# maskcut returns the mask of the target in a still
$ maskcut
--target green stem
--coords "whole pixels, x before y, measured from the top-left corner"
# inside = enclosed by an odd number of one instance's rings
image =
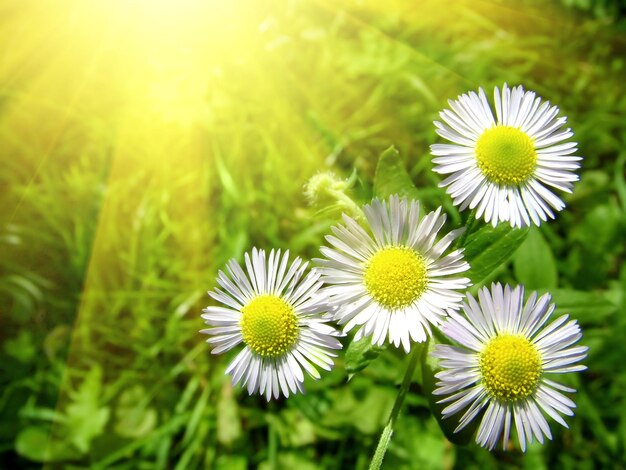
[[[368,470],[376,470],[380,469],[383,460],[393,433],[393,429],[407,394],[415,370],[419,359],[422,345],[414,345],[409,364],[406,371],[387,424],[383,430],[373,457]]]
[[[465,231],[460,235],[455,244],[455,248],[463,248],[468,236],[473,230],[476,223],[476,209],[472,209],[465,223]]]
[[[274,402],[270,402],[269,405],[268,433],[268,462],[270,470],[276,470],[277,468],[278,435],[277,437],[276,423],[278,416]]]
[[[334,190],[331,193],[340,204],[342,204],[345,209],[351,212],[349,215],[358,220],[365,220],[365,216],[363,211],[359,205],[355,201],[342,191]]]

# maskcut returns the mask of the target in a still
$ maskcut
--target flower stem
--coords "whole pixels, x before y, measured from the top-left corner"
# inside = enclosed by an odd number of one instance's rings
[[[358,220],[365,220],[365,216],[363,211],[359,205],[349,196],[342,191],[332,190],[331,193],[342,207],[351,213],[349,215]]]
[[[272,470],[277,470],[277,435],[274,418],[273,420],[269,423],[269,427],[268,432],[269,432],[268,441],[269,439],[268,448],[268,458],[269,468]]]
[[[393,429],[407,394],[416,367],[421,354],[421,345],[414,345],[409,364],[406,371],[387,424],[383,430],[373,457],[368,470],[378,470],[381,466],[393,433]]]
[[[463,248],[468,236],[473,230],[476,223],[476,209],[472,209],[465,223],[465,231],[460,235],[455,244],[455,248]]]
[[[268,466],[270,470],[277,470],[278,439],[276,425],[278,418],[278,414],[276,405],[272,400],[268,405],[266,418],[268,427]]]

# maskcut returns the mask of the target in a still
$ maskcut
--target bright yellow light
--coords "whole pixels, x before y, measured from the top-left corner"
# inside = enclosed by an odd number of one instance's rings
[[[251,10],[245,1],[167,0],[93,0],[66,2],[67,23],[64,27],[67,42],[73,44],[71,52],[78,55],[68,69],[79,69],[98,53],[107,65],[106,72],[110,78],[105,85],[111,93],[126,93],[125,102],[133,101],[135,107],[169,121],[179,121],[187,124],[207,117],[206,95],[210,77],[225,59],[245,54],[249,37],[246,22]],[[80,44],[93,46],[88,48]],[[101,47],[100,53],[95,47]]]

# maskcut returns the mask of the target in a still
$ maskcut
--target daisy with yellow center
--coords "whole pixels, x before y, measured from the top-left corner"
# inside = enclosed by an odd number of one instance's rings
[[[374,344],[382,345],[386,339],[397,347],[401,344],[408,353],[411,342],[424,342],[430,334],[431,325],[439,325],[447,313],[447,309],[459,308],[463,297],[461,293],[470,285],[469,279],[457,275],[469,269],[468,263],[463,260],[462,250],[456,250],[444,256],[445,252],[462,230],[452,231],[436,242],[436,238],[446,219],[440,208],[420,218],[420,203],[393,196],[387,201],[376,200],[363,208],[371,234],[350,217],[344,215],[345,224],[332,227],[332,233],[325,238],[332,247],[321,247],[325,259],[315,259],[323,275],[322,280],[329,286],[324,290],[329,296],[329,302],[335,306],[334,319],[348,331],[359,326],[355,339],[370,335]]]
[[[453,197],[453,202],[462,208],[477,209],[477,217],[495,225],[500,221],[508,221],[514,228],[540,223],[554,217],[553,210],[560,211],[566,204],[553,193],[554,189],[571,192],[573,184],[579,177],[573,172],[579,168],[580,157],[572,155],[578,150],[576,142],[563,142],[574,135],[569,128],[564,128],[567,117],[557,117],[559,109],[519,86],[510,90],[506,84],[501,91],[496,87],[494,92],[495,116],[482,88],[449,101],[450,109],[443,110],[440,115],[443,122],[435,122],[437,133],[452,144],[435,144],[431,146],[435,172],[451,175],[439,184]]]
[[[555,307],[548,293],[539,298],[536,292],[532,293],[524,306],[524,290],[522,286],[514,288],[493,284],[491,290],[484,288],[479,291],[479,303],[469,293],[463,307],[464,315],[453,312],[441,328],[446,335],[461,346],[436,345],[433,355],[440,359],[441,371],[436,376],[439,380],[434,395],[448,395],[439,403],[450,403],[443,411],[443,417],[447,418],[465,410],[455,431],[460,431],[484,411],[476,436],[477,444],[492,450],[500,440],[507,449],[512,424],[515,428],[522,451],[535,438],[542,444],[545,437],[553,439],[545,414],[567,428],[562,415],[572,416],[575,404],[561,392],[572,392],[576,391],[552,380],[554,375],[585,370],[585,366],[577,364],[586,357],[587,347],[574,345],[582,336],[578,323],[564,315],[548,324]]]
[[[223,290],[217,288],[208,294],[224,306],[208,306],[202,316],[207,324],[213,327],[200,331],[212,336],[206,341],[213,346],[212,354],[223,353],[243,342],[245,346],[225,371],[233,376],[233,384],[240,383],[247,388],[249,395],[258,392],[268,399],[303,391],[304,371],[315,378],[320,378],[316,366],[329,371],[333,365],[334,350],[341,349],[341,343],[337,340],[338,332],[327,324],[321,315],[328,310],[327,298],[319,292],[322,285],[319,272],[312,271],[305,275],[307,264],[297,257],[289,267],[289,253],[272,250],[267,258],[263,250],[253,249],[251,255],[245,254],[246,273],[234,259],[227,264],[227,273],[219,272],[217,281]]]

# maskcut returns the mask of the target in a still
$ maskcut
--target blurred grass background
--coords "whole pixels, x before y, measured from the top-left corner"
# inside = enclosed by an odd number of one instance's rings
[[[198,330],[203,326],[199,315],[220,266],[252,247],[287,248],[304,257],[313,257],[337,215],[306,206],[302,185],[317,171],[332,170],[346,178],[357,168],[354,197],[367,201],[378,154],[392,144],[397,145],[429,209],[445,202],[452,226],[460,220],[431,170],[428,146],[436,140],[432,121],[448,99],[473,88],[520,83],[561,107],[576,135],[583,161],[582,178],[557,221],[545,224],[523,254],[550,276],[535,277],[519,256],[498,272],[498,279],[562,292],[561,298],[584,327],[589,370],[574,380],[578,410],[569,430],[553,427],[554,441],[526,452],[487,452],[474,445],[456,448],[447,442],[429,413],[417,373],[385,463],[386,468],[626,468],[626,293],[626,180],[626,7],[620,0],[422,1],[293,0],[289,1],[5,0],[0,3],[0,337],[0,468],[234,469],[245,468],[366,468],[405,367],[405,354],[389,349],[349,382],[342,361],[319,382],[307,382],[308,394],[269,404],[232,387],[223,372],[230,357],[212,357]],[[573,290],[595,294],[577,303]]]

